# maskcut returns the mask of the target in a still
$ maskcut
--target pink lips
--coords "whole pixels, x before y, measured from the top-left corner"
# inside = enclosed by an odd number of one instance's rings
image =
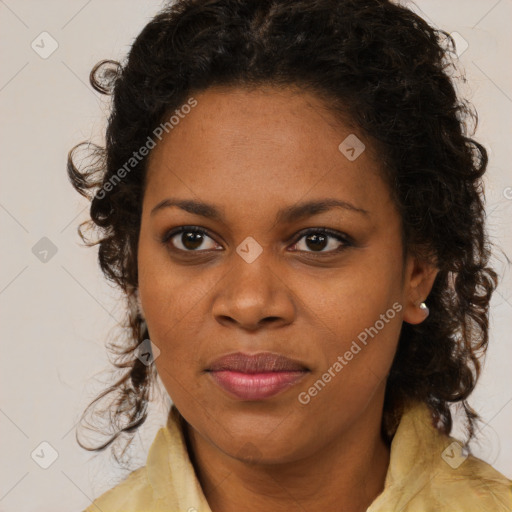
[[[266,352],[253,355],[248,355],[241,353],[233,353],[216,360],[207,370],[217,384],[230,394],[242,400],[260,400],[272,397],[301,380],[309,370],[302,364],[280,355]]]

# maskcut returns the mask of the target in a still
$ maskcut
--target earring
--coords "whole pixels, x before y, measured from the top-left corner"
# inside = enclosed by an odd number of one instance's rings
[[[426,313],[426,316],[430,315],[429,314],[429,309],[425,302],[421,302],[419,305],[419,308]]]

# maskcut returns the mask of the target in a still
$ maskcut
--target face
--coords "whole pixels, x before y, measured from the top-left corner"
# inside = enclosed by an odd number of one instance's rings
[[[379,156],[363,136],[333,118],[315,95],[290,89],[258,89],[212,88],[193,96],[197,102],[152,151],[148,167],[138,251],[139,293],[151,340],[161,351],[156,360],[157,370],[173,402],[190,425],[211,446],[235,458],[249,457],[246,447],[256,446],[259,458],[268,462],[289,461],[310,455],[328,445],[359,421],[369,406],[381,406],[386,380],[396,349],[402,322],[419,323],[423,318],[415,305],[426,298],[434,278],[413,258],[402,259],[401,220],[379,169]],[[304,369],[300,372],[261,373],[257,377],[233,372],[208,371],[219,357],[236,352],[251,355],[267,352],[289,358]],[[366,145],[358,157],[360,145],[351,152],[349,142],[339,150],[340,144],[352,133]],[[187,200],[181,207],[170,203]],[[222,373],[227,387],[219,384]]]

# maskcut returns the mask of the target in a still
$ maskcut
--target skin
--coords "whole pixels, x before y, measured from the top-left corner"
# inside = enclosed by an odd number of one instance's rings
[[[430,293],[437,270],[413,255],[402,261],[401,219],[380,176],[379,157],[368,140],[333,117],[316,95],[291,88],[213,88],[193,95],[198,103],[151,152],[144,196],[138,252],[140,298],[151,338],[162,352],[156,360],[158,373],[175,405],[186,420],[190,455],[205,495],[213,512],[299,509],[311,512],[340,509],[363,512],[382,490],[389,462],[389,448],[380,435],[386,378],[395,353],[402,322],[421,323],[427,316],[418,306]],[[218,357],[236,351],[251,353],[270,351],[300,361],[310,369],[302,381],[270,399],[246,402],[227,395],[204,370]],[[365,329],[373,325],[396,302],[403,307],[306,406],[298,401],[298,394],[308,390]],[[283,207],[326,198],[340,199],[368,212],[337,208],[289,222],[275,222],[277,212]],[[191,213],[174,206],[150,212],[158,203],[168,198],[197,200],[213,204],[225,215],[221,221]],[[352,246],[329,236],[322,247],[298,232],[306,228],[329,228],[351,238]],[[161,239],[171,228],[196,225],[210,232],[193,245],[178,234],[164,244]],[[349,161],[337,147],[352,132],[365,142],[366,149],[355,161]],[[249,235],[262,247],[262,253],[249,264],[235,250]]]

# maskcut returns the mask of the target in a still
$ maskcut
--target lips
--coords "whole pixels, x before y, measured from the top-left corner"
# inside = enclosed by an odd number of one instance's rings
[[[214,361],[206,370],[214,381],[218,385],[231,396],[243,400],[263,400],[271,397],[298,383],[310,370],[301,363],[280,355],[267,352],[251,355],[238,352],[229,354]]]
[[[229,354],[218,359],[213,362],[208,369],[208,371],[218,371],[227,370],[245,373],[254,373],[288,371],[298,371],[309,370],[305,365],[281,355],[265,352],[251,355],[238,352]]]

